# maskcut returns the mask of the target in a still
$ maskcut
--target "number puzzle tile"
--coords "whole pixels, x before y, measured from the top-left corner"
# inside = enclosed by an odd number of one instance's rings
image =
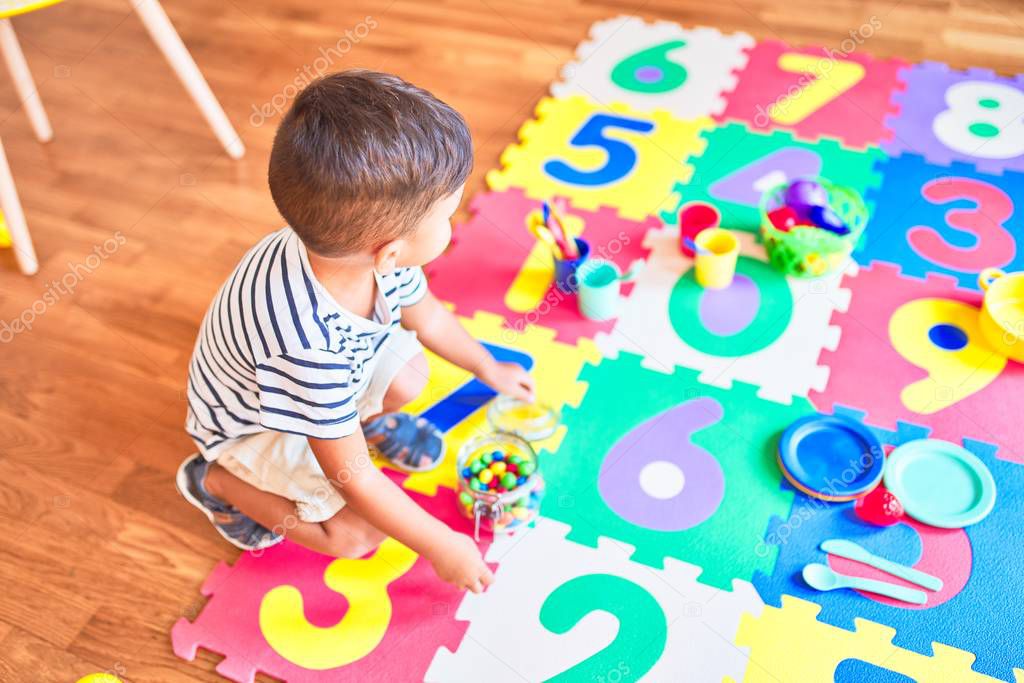
[[[729,591],[710,588],[695,581],[700,568],[670,559],[658,571],[629,561],[630,547],[604,538],[592,549],[565,540],[568,526],[541,516],[535,527],[493,544],[486,559],[500,563],[495,583],[482,595],[467,595],[455,617],[470,622],[466,635],[457,651],[439,650],[427,674],[428,683],[441,683],[485,679],[497,682],[542,681],[721,681],[724,676],[741,674],[746,663],[746,652],[731,643],[743,613],[759,614],[763,605],[749,583],[735,581]]]
[[[1024,621],[1017,602],[1003,596],[1024,594],[1024,574],[1006,569],[1017,565],[1024,538],[1024,528],[1017,522],[1024,511],[1024,467],[995,458],[993,445],[967,439],[961,443],[980,457],[993,474],[999,494],[992,513],[981,522],[963,529],[939,529],[908,519],[888,528],[872,527],[860,521],[852,511],[853,503],[829,504],[796,493],[790,515],[773,521],[758,554],[778,547],[778,559],[773,572],[756,575],[753,582],[766,602],[775,606],[792,596],[821,604],[820,620],[837,627],[850,628],[862,617],[896,629],[898,646],[926,655],[935,641],[964,650],[963,680],[976,680],[965,677],[976,654],[976,670],[1003,680],[1010,678],[1012,665],[1024,666],[1024,650],[1017,636]],[[832,538],[850,539],[881,556],[939,577],[945,583],[939,592],[926,591],[929,600],[923,607],[855,591],[814,592],[800,578],[801,567],[815,561],[831,565],[837,572],[909,586],[907,582],[856,562],[828,555],[819,548],[821,541]],[[872,428],[882,443],[894,446],[931,435],[927,427],[901,422],[895,430]],[[862,421],[864,412],[840,407],[836,413]],[[791,680],[821,680],[814,675]],[[953,680],[927,677],[916,680]]]
[[[848,147],[861,148],[878,144],[890,135],[883,120],[895,107],[889,102],[893,91],[903,88],[898,72],[907,63],[896,59],[885,60],[875,59],[861,52],[842,53],[819,47],[794,48],[777,41],[760,42],[750,51],[747,66],[740,72],[737,86],[727,98],[727,106],[719,119],[744,121],[756,129],[785,128],[793,130],[797,137],[808,140],[829,137],[843,141]]]
[[[596,347],[590,340],[582,339],[575,346],[554,341],[554,331],[542,327],[529,325],[520,332],[504,328],[500,317],[478,312],[473,318],[459,318],[463,325],[475,338],[493,345],[523,352],[533,360],[532,374],[535,380],[537,399],[557,409],[579,405],[587,388],[585,383],[577,380],[581,368],[587,363],[596,362],[600,357]],[[493,431],[486,418],[486,407],[482,405],[445,433],[447,455],[439,466],[429,472],[409,473],[402,485],[407,489],[434,496],[440,488],[452,490],[458,488],[454,457],[464,443],[475,436]],[[431,375],[426,389],[417,399],[403,408],[408,412],[420,415],[472,380],[471,374],[426,351]],[[561,428],[549,438],[534,443],[534,447],[556,450],[565,434],[565,427]],[[386,469],[391,465],[382,460],[377,463]]]
[[[890,427],[900,420],[931,426],[935,437],[958,441],[964,436],[995,444],[1000,458],[1024,464],[1024,430],[1020,418],[1020,396],[1024,395],[1024,365],[1013,363],[991,352],[977,325],[981,293],[956,287],[954,279],[933,273],[922,281],[901,276],[896,267],[881,262],[861,269],[856,277],[843,279],[853,295],[847,312],[836,312],[832,320],[842,328],[841,342],[836,350],[824,350],[821,361],[832,369],[826,389],[811,394],[812,401],[824,412],[836,405],[866,407],[869,424]],[[947,338],[932,331],[955,327],[967,341],[951,347]]]
[[[563,80],[552,85],[551,93],[558,98],[578,94],[602,104],[622,101],[638,111],[664,109],[682,120],[720,113],[726,104],[722,94],[732,89],[736,82],[735,71],[744,66],[747,60],[746,52],[755,44],[754,39],[746,33],[723,34],[713,28],[701,27],[686,29],[673,22],[663,21],[648,23],[634,16],[622,16],[592,24],[589,39],[577,47],[575,60],[564,66],[561,73]]]
[[[422,677],[438,647],[457,647],[467,627],[453,618],[463,592],[438,580],[428,562],[390,538],[373,554],[358,560],[329,558],[287,541],[259,553],[243,553],[232,567],[219,562],[201,589],[209,600],[193,622],[180,618],[170,633],[175,654],[191,662],[199,646],[225,656],[216,671],[238,683],[251,683],[258,672],[292,683],[322,681],[409,680]],[[429,512],[460,532],[472,533],[470,522],[458,515],[454,492],[440,492],[435,499],[412,495]]]
[[[663,212],[660,217],[668,225],[676,225],[680,204],[691,201],[704,201],[714,204],[723,215],[722,223],[730,229],[758,232],[761,226],[760,201],[764,193],[788,179],[803,176],[824,176],[834,183],[850,187],[863,195],[868,190],[881,184],[882,177],[873,167],[885,156],[877,146],[862,151],[847,149],[829,138],[813,143],[796,140],[790,131],[752,132],[739,122],[707,130],[703,135],[707,141],[705,151],[693,160],[694,174],[689,182],[676,184],[675,193],[678,200],[671,210]]]
[[[648,262],[611,333],[595,339],[605,355],[614,356],[620,349],[644,356],[644,367],[669,373],[675,365],[700,370],[700,382],[727,388],[736,380],[759,386],[758,396],[787,404],[795,396],[806,396],[811,389],[824,390],[828,379],[828,368],[817,364],[821,350],[837,348],[840,329],[829,322],[834,310],[845,310],[849,302],[849,291],[840,287],[840,276],[807,280],[788,278],[768,265],[763,249],[750,233],[739,233],[741,252],[733,285],[724,290],[706,290],[695,283],[692,260],[678,249],[678,228],[666,228],[649,232],[645,244],[651,251]]]
[[[492,189],[523,188],[527,196],[542,201],[556,195],[568,196],[576,207],[595,210],[602,206],[614,206],[624,218],[640,221],[662,209],[675,180],[686,180],[692,171],[686,160],[703,149],[700,131],[712,125],[709,118],[681,120],[664,111],[642,113],[624,104],[598,105],[580,95],[562,99],[543,98],[537,105],[535,119],[524,124],[519,133],[520,144],[508,146],[501,156],[502,170],[488,171],[487,184]]]
[[[997,174],[1009,169],[1024,173],[1024,121],[1020,118],[1024,107],[1024,74],[1011,78],[1001,77],[986,69],[970,69],[964,72],[952,70],[947,64],[924,62],[904,68],[900,74],[907,84],[904,91],[894,93],[893,99],[899,110],[886,121],[894,134],[884,146],[887,151],[895,155],[908,152],[922,155],[930,162],[947,166],[955,160],[973,163],[982,171]]]
[[[505,192],[488,192],[476,196],[471,205],[472,219],[455,229],[455,242],[447,252],[429,265],[427,271],[431,289],[440,299],[454,303],[457,312],[469,315],[479,310],[501,315],[511,330],[522,330],[526,324],[539,324],[556,331],[556,339],[570,343],[611,329],[613,322],[591,322],[579,314],[575,295],[566,295],[553,286],[553,265],[550,251],[526,230],[526,220],[530,213],[539,210],[540,202],[526,197],[521,189],[511,188]],[[625,272],[633,261],[647,256],[642,243],[647,230],[659,224],[654,217],[639,222],[622,218],[612,207],[602,207],[595,211],[582,210],[570,205],[565,220],[570,229],[577,228],[591,246],[592,254],[614,262]],[[632,285],[623,282],[623,292],[628,295]]]
[[[856,627],[853,631],[832,627],[814,620],[819,608],[815,604],[784,595],[781,608],[765,607],[760,615],[744,615],[740,625],[737,643],[750,648],[750,662],[741,683],[777,683],[781,681],[896,681],[979,683],[993,682],[997,680],[970,670],[972,654],[935,643],[933,655],[927,656],[908,651],[891,644],[895,630],[864,619],[855,619]],[[849,663],[868,665],[859,667],[861,672],[870,671],[871,678],[840,679],[836,674]],[[881,677],[888,672],[893,677]]]
[[[1024,269],[1024,174],[1008,171],[1001,176],[983,175],[967,163],[953,162],[947,167],[935,167],[913,153],[880,163],[883,180],[878,190],[868,195],[875,206],[870,224],[855,255],[859,262],[883,261],[899,265],[904,274],[920,277],[932,272],[948,274],[956,278],[961,287],[978,289],[977,276],[985,267],[998,267],[1008,271]]]
[[[775,463],[776,435],[796,418],[813,412],[805,398],[787,406],[757,399],[754,388],[737,382],[729,392],[697,383],[696,372],[678,367],[672,375],[642,369],[640,357],[625,353],[584,369],[580,378],[590,384],[581,406],[564,412],[567,435],[557,452],[542,456],[547,488],[541,514],[571,525],[570,539],[593,547],[602,535],[636,547],[633,560],[659,568],[667,556],[702,566],[701,583],[724,589],[735,579],[749,580],[756,570],[771,571],[776,549],[757,556],[753,551],[772,517],[789,511],[793,492],[780,489],[781,474]]]

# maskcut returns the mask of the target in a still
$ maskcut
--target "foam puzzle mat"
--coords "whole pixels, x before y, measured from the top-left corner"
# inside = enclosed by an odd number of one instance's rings
[[[619,17],[596,23],[500,160],[446,253],[426,269],[432,289],[495,356],[532,370],[539,399],[562,411],[563,425],[537,446],[547,487],[538,521],[511,536],[483,537],[480,547],[496,571],[497,582],[481,595],[465,595],[437,581],[427,563],[393,540],[360,560],[325,558],[288,542],[216,567],[201,590],[209,600],[193,619],[180,619],[170,634],[175,654],[191,661],[200,647],[223,657],[216,671],[241,683],[259,674],[286,681],[708,681],[742,683],[1024,681],[1024,578],[1018,558],[1024,542],[1024,367],[993,354],[980,335],[978,274],[985,267],[1024,268],[1024,78],[870,56],[867,42],[850,51],[757,40],[745,34]],[[939,529],[908,518],[891,527],[869,527],[853,514],[853,503],[824,503],[791,488],[775,464],[779,435],[793,420],[818,413],[858,420],[889,448],[924,437],[944,438],[973,452],[991,471],[999,492],[991,515],[966,529]],[[761,193],[782,181],[818,174],[864,195],[872,218],[845,271],[812,281],[789,278],[771,268],[758,236]],[[638,278],[624,286],[617,319],[598,323],[579,316],[575,296],[557,289],[550,252],[525,229],[530,215],[549,199],[564,202],[565,225],[623,271],[641,261]],[[827,538],[850,538],[875,553],[941,577],[944,586],[919,606],[853,590],[815,592],[800,578],[803,565],[819,561],[842,573],[910,585],[862,564],[825,554],[818,546]],[[431,383],[405,410],[428,417],[444,430],[449,453],[489,428],[485,406],[494,393],[466,372],[428,353]],[[676,215],[682,203],[713,202],[742,243],[736,278],[725,291],[703,290],[694,280],[693,260],[680,251]],[[472,532],[457,510],[454,456],[430,473],[385,472],[419,504],[458,531]],[[931,332],[956,330],[956,346]]]

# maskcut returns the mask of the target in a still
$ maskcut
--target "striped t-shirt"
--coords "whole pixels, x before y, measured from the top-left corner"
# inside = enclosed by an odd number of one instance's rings
[[[421,268],[403,268],[377,277],[377,293],[372,320],[358,316],[341,307],[315,278],[304,245],[292,229],[285,228],[267,236],[243,257],[214,299],[202,323],[189,368],[187,430],[207,459],[215,459],[219,450],[234,438],[269,430],[330,439],[352,435],[359,425],[355,398],[369,378],[364,368],[399,322],[401,307],[419,302],[428,290]]]

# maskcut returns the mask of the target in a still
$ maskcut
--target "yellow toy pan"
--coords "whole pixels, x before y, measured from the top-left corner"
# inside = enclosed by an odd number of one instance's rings
[[[979,285],[985,293],[980,319],[980,327],[990,346],[1000,354],[1018,362],[1024,363],[1024,272],[1012,273],[1008,274],[994,268],[989,268],[982,271],[979,276]]]

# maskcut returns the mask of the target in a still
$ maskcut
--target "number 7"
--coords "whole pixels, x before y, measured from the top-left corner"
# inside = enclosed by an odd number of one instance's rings
[[[864,78],[865,70],[861,64],[855,62],[795,53],[786,53],[780,56],[778,63],[779,68],[788,72],[810,75],[814,78],[807,82],[800,78],[800,88],[795,92],[781,97],[769,107],[768,112],[771,119],[777,123],[785,125],[795,125],[850,89]],[[828,72],[819,67],[823,61],[832,65]]]

